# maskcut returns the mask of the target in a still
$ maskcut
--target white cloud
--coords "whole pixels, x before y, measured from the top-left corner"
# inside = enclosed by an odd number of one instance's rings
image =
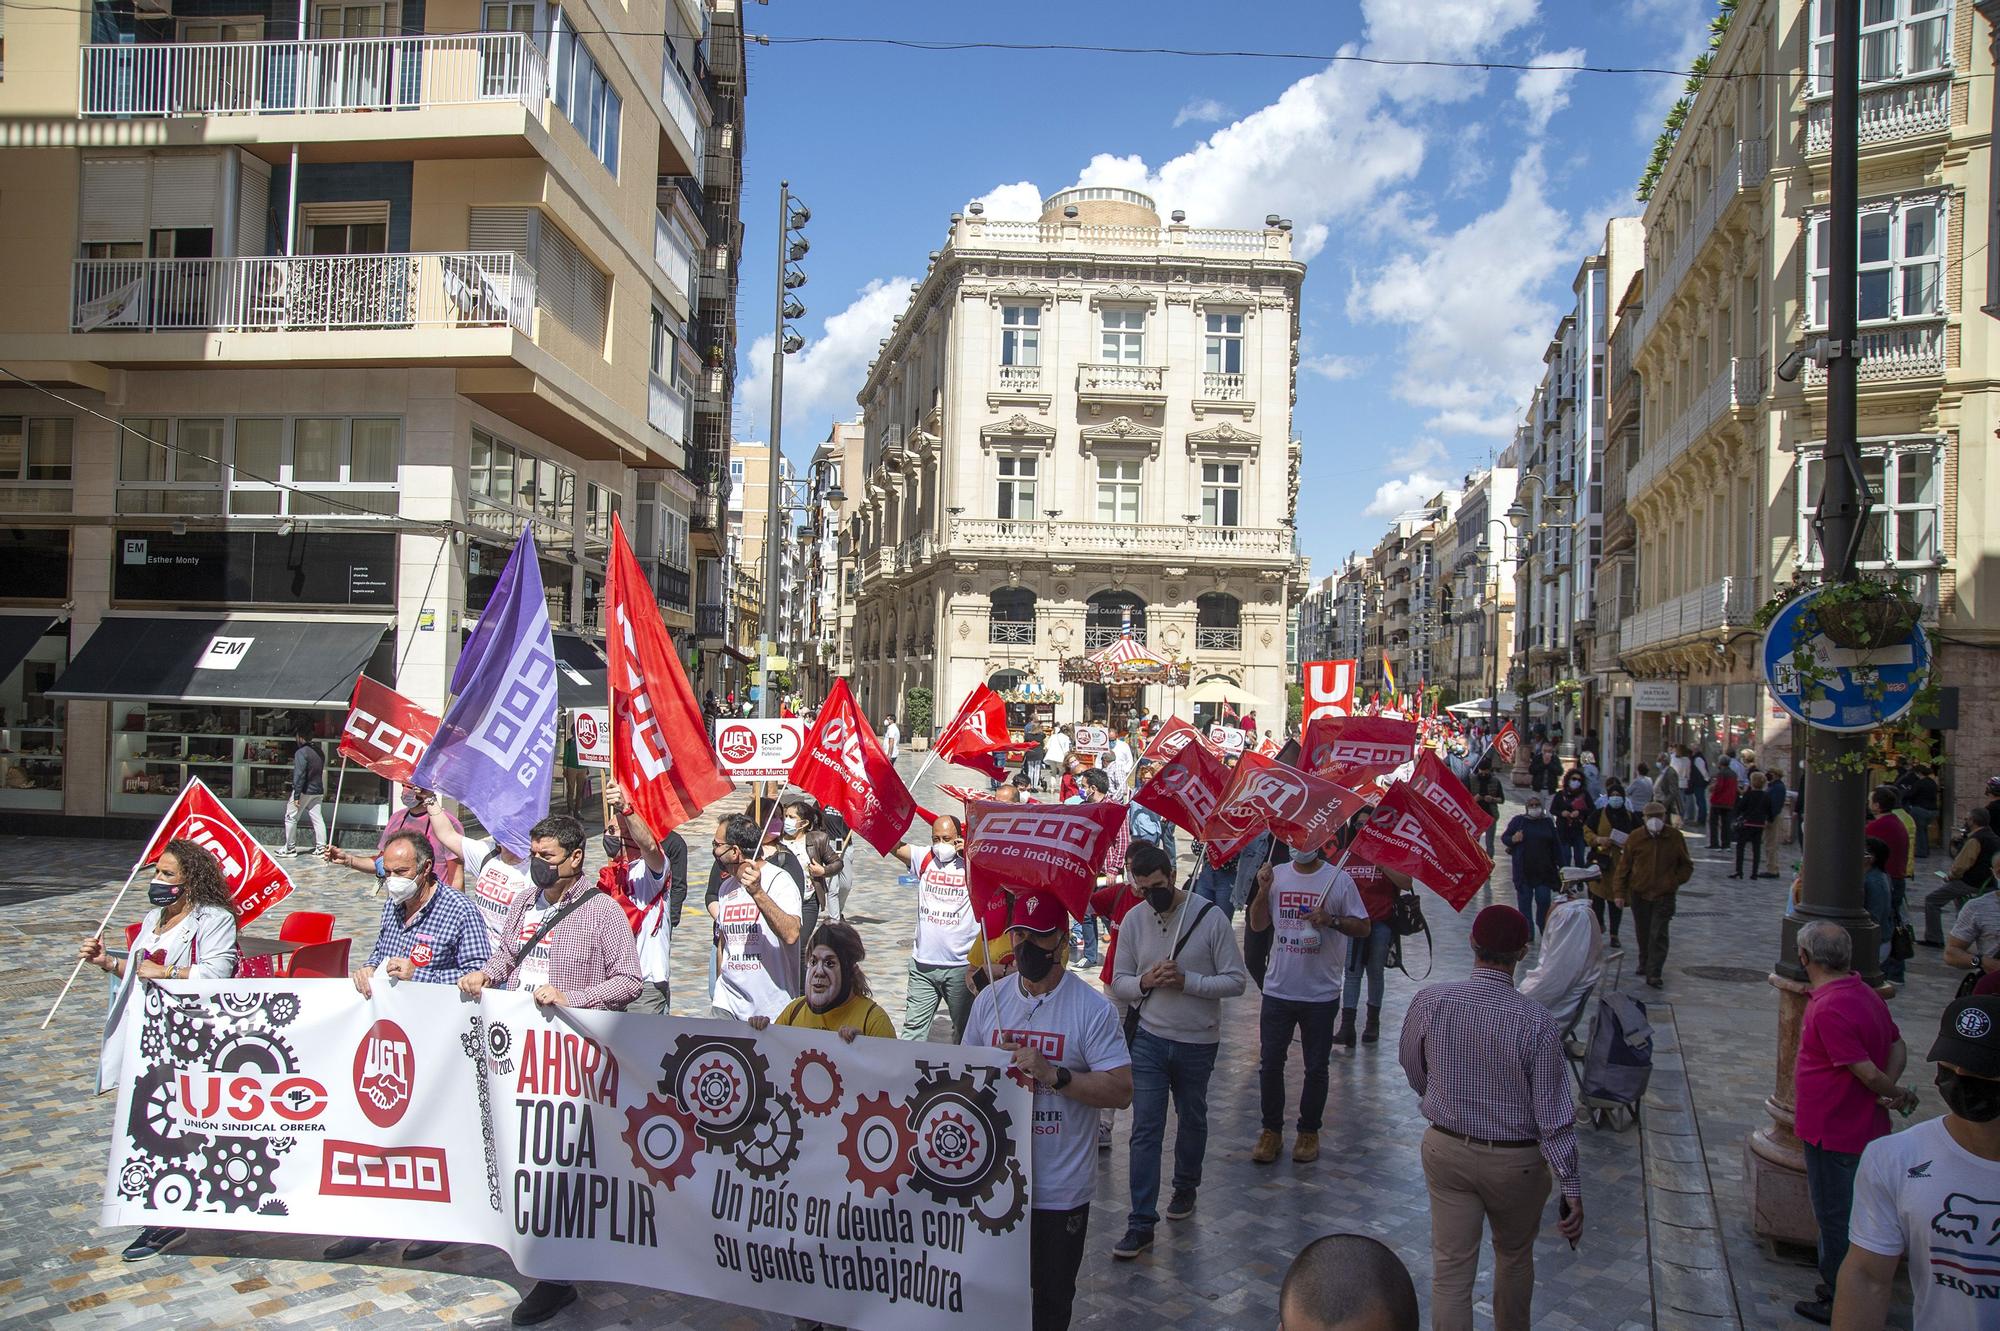
[[[995,187],[977,200],[984,205],[987,217],[998,220],[1034,221],[1040,217],[1042,195],[1034,182],[1025,180]]]
[[[1308,372],[1335,382],[1356,378],[1368,364],[1366,358],[1333,354],[1303,358],[1301,368]]]
[[[1517,80],[1515,96],[1527,110],[1529,134],[1538,135],[1545,131],[1551,118],[1569,104],[1569,85],[1574,81],[1576,70],[1560,66],[1574,66],[1584,62],[1585,52],[1580,48],[1570,48],[1562,51],[1542,53],[1531,59],[1532,70],[1522,73]]]
[[[784,423],[794,452],[801,439],[820,440],[830,419],[852,420],[867,364],[909,300],[910,277],[871,280],[848,306],[824,319],[822,331],[786,361]],[[768,333],[752,341],[739,376],[735,433],[742,439],[768,439],[772,337]]]
[[[1645,64],[1686,71],[1707,47],[1710,36],[1707,23],[1713,7],[1702,0],[1642,0],[1646,16],[1671,37],[1666,52]],[[1634,122],[1634,134],[1650,146],[1661,131],[1666,114],[1684,92],[1684,76],[1640,76],[1634,91],[1643,90]]]
[[[1204,97],[1192,99],[1181,107],[1172,121],[1172,127],[1178,128],[1187,123],[1218,123],[1230,119],[1230,112],[1217,99]]]
[[[1412,440],[1406,445],[1390,452],[1384,459],[1387,469],[1410,472],[1424,472],[1446,460],[1447,450],[1442,442],[1433,437],[1421,436]]]
[[[1444,480],[1423,472],[1416,472],[1404,477],[1390,481],[1378,487],[1372,500],[1363,511],[1367,517],[1392,517],[1420,505],[1440,491],[1448,487]]]

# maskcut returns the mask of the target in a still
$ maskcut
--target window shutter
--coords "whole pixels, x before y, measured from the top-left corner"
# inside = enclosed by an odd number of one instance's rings
[[[472,252],[489,253],[511,252],[525,258],[532,257],[531,230],[532,209],[515,208],[472,207],[470,211],[469,244]]]
[[[269,236],[269,165],[243,154],[238,154],[239,186],[236,253],[240,255],[260,255],[264,253]]]
[[[146,158],[85,158],[82,163],[80,239],[86,242],[109,242],[145,239],[146,195],[149,166]]]
[[[390,219],[390,204],[386,201],[346,201],[342,202],[306,203],[301,204],[301,229],[314,225],[357,225],[378,224],[386,226]]]
[[[154,158],[150,225],[156,229],[218,227],[218,201],[221,197],[220,178],[221,157],[215,155],[174,155]]]
[[[543,227],[534,261],[540,305],[579,336],[601,348],[604,339],[609,297],[609,279],[595,267],[563,232],[553,227]]]

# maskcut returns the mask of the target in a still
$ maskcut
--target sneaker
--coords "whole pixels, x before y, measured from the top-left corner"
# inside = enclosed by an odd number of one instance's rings
[[[323,1250],[323,1259],[331,1261],[344,1261],[352,1259],[374,1246],[377,1241],[372,1239],[351,1237],[336,1241]]]
[[[1299,1163],[1309,1163],[1317,1160],[1319,1156],[1319,1133],[1315,1131],[1301,1131],[1297,1134],[1292,1155],[1293,1161]]]
[[[518,1326],[535,1325],[550,1319],[578,1299],[574,1284],[539,1280],[517,1306],[511,1317],[512,1324]]]
[[[1196,1209],[1197,1192],[1192,1188],[1183,1189],[1175,1188],[1164,1213],[1169,1220],[1183,1220],[1193,1215]]]
[[[1832,1304],[1822,1299],[1798,1300],[1794,1305],[1794,1314],[1804,1320],[1823,1326],[1831,1325],[1833,1312]]]
[[[177,1227],[151,1226],[144,1228],[131,1244],[124,1249],[122,1255],[125,1261],[139,1261],[153,1256],[172,1246],[185,1237],[185,1230]]]
[[[1282,1137],[1280,1132],[1272,1130],[1262,1130],[1259,1135],[1250,1157],[1253,1162],[1263,1164],[1275,1162],[1282,1147]]]
[[[1131,1260],[1152,1246],[1154,1237],[1152,1229],[1132,1226],[1112,1249],[1112,1255],[1118,1260]]]
[[[448,1243],[424,1241],[408,1243],[403,1250],[402,1257],[404,1261],[417,1261],[436,1256],[448,1247]]]

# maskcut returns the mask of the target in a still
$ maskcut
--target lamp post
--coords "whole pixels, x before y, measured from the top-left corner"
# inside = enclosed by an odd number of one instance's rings
[[[1493,587],[1491,661],[1489,697],[1489,750],[1499,730],[1498,684],[1499,678],[1500,640],[1498,631],[1500,575],[1499,562],[1493,561],[1491,582]],[[1506,558],[1506,542],[1513,538],[1506,519],[1495,517],[1487,521],[1488,532],[1497,525],[1501,530],[1497,552],[1502,561]],[[1497,549],[1484,540],[1475,551],[1483,564],[1492,559]]]
[[[811,249],[802,231],[811,218],[811,211],[789,191],[789,181],[781,181],[777,230],[778,254],[770,417],[763,620],[759,636],[759,717],[774,718],[778,711],[769,664],[777,637],[781,601],[782,547],[778,523],[790,512],[783,507],[781,492],[783,378],[785,357],[804,348],[804,337],[788,322],[804,316],[806,307],[792,293],[807,282],[805,271],[795,266]]]
[[[1539,472],[1523,471],[1517,482],[1515,498],[1506,512],[1507,519],[1518,526],[1525,525],[1535,514],[1521,493],[1521,487],[1529,482],[1534,482],[1540,504],[1560,509],[1568,508],[1572,502],[1571,497],[1548,495],[1546,478]],[[1523,742],[1518,751],[1514,785],[1524,785],[1530,746],[1525,742],[1529,730],[1527,684],[1532,680],[1530,676],[1523,681],[1520,702],[1520,729]],[[1517,646],[1521,617],[1521,598],[1517,596]],[[1517,566],[1517,578],[1522,570]]]

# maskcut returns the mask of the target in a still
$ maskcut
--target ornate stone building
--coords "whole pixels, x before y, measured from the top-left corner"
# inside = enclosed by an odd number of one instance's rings
[[[973,686],[1062,688],[1058,720],[1107,715],[1114,701],[1100,685],[1059,685],[1060,661],[1109,644],[1125,627],[1162,657],[1190,661],[1193,683],[1220,676],[1264,701],[1263,716],[1283,720],[1287,606],[1305,591],[1305,561],[1295,553],[1299,444],[1290,437],[1302,264],[1292,260],[1289,224],[1274,217],[1261,231],[1190,227],[1178,212],[1163,226],[1149,198],[1126,189],[1082,188],[1049,198],[1038,222],[988,220],[977,203],[952,218],[950,234],[870,368],[862,393],[865,471],[848,479],[850,537],[858,556],[854,685],[871,716],[902,712],[912,687],[932,689],[939,722]],[[1185,690],[1155,684],[1118,704],[1192,716]]]

